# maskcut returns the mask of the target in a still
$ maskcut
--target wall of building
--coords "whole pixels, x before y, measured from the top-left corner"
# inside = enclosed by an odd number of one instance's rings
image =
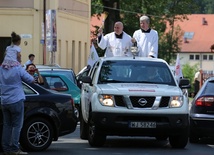
[[[87,63],[87,58],[89,54],[90,46],[90,0],[46,0],[46,10],[51,9],[56,10],[57,34],[57,51],[53,54],[46,51],[45,55],[46,59],[46,64],[50,64],[50,58],[54,57],[54,62],[58,64],[63,67],[73,68],[76,73],[82,69]],[[0,15],[0,37],[10,37],[12,31],[14,31],[18,34],[22,35],[22,41],[21,45],[22,51],[22,62],[24,63],[28,60],[28,56],[31,52],[36,55],[35,64],[43,64],[43,55],[44,57],[43,48],[43,44],[41,43],[42,37],[42,26],[44,9],[43,8],[43,1],[37,0],[17,0],[15,1],[1,0]]]
[[[1,4],[0,8],[33,8],[34,4],[34,0],[1,0],[1,1],[0,5]]]
[[[66,67],[71,67],[77,72],[81,70],[87,63],[87,59],[89,54],[90,46],[90,5],[87,4],[91,2],[87,0],[81,0],[77,1],[73,0],[60,0],[58,6],[59,4],[58,13],[57,30],[67,30],[60,33],[58,33],[58,44],[59,46],[58,51],[56,54],[56,62],[58,62],[63,67],[68,66]],[[62,55],[61,53],[66,53]]]
[[[89,34],[90,30],[89,29],[87,20],[81,19],[78,18],[74,16],[70,16],[68,13],[59,11],[58,16],[57,26],[58,26],[57,30],[61,30],[63,29],[66,31],[62,31],[57,35],[58,39],[58,50],[56,54],[56,62],[62,66],[63,67],[72,67],[75,71],[79,71],[85,66],[87,61],[87,57],[89,50],[90,45],[88,39],[90,38]]]
[[[21,8],[23,9],[16,8],[10,9],[12,8],[3,8],[5,9],[0,9],[0,22],[1,20],[0,29],[0,37],[11,37],[11,35],[12,31],[16,32],[16,33],[21,35],[26,38],[22,38],[21,46],[22,50],[22,59],[23,61],[27,60],[25,58],[28,54],[29,53],[34,51],[35,47],[34,40],[38,37],[34,37],[34,13],[31,9]]]
[[[214,55],[213,53],[208,53],[202,52],[204,53],[179,53],[180,57],[180,61],[181,65],[186,65],[184,64],[188,63],[192,66],[196,65],[199,67],[197,68],[202,68],[206,73],[206,71],[208,72],[213,71],[214,73]],[[206,55],[207,59],[205,61],[203,57],[203,56]],[[193,59],[190,59],[190,55],[193,55],[194,56]],[[199,55],[199,59],[196,59],[196,54],[198,58]],[[209,57],[213,58],[213,59],[210,59]]]

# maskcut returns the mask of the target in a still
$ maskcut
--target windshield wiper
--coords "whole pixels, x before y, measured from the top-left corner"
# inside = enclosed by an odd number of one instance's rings
[[[156,83],[158,82],[145,81],[134,81],[131,83]]]
[[[124,81],[116,80],[109,79],[107,80],[100,80],[99,84],[100,83],[102,84],[107,83],[124,83]]]

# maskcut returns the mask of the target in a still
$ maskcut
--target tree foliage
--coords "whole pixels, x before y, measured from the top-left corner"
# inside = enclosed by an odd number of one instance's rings
[[[190,92],[194,92],[194,78],[195,74],[199,69],[199,64],[195,64],[194,66],[190,66],[189,62],[188,64],[187,62],[186,64],[182,66],[182,72],[184,77],[189,79],[190,81],[191,87],[189,91]]]
[[[160,1],[154,0],[131,0],[133,1],[127,0],[92,0],[92,14],[97,13],[99,16],[102,12],[107,11],[109,15],[108,14],[107,20],[105,23],[105,29],[108,29],[104,32],[108,33],[113,31],[113,25],[116,21],[121,20],[124,24],[124,31],[132,36],[135,30],[140,29],[139,22],[139,17],[145,14],[150,17],[151,21],[150,27],[158,31],[159,37],[159,57],[166,60],[169,64],[175,58],[175,54],[181,51],[179,47],[182,37],[182,32],[179,28],[174,26],[175,21],[180,20],[186,20],[187,18],[186,14],[190,14],[194,11],[198,9],[197,3],[194,2],[197,0],[158,0]]]
[[[201,14],[214,14],[214,1],[212,0],[195,0],[195,2],[198,6],[198,9],[197,10],[193,10],[192,13],[196,14],[194,13]]]

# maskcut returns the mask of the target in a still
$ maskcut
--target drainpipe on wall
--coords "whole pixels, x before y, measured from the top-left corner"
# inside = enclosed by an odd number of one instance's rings
[[[46,0],[43,0],[43,16],[44,30],[44,37],[43,52],[43,65],[47,64],[46,63]]]

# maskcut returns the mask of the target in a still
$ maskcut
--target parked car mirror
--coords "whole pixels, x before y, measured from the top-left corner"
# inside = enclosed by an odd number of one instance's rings
[[[90,83],[88,84],[92,85],[92,80],[90,76],[85,76],[83,77],[82,78],[82,82],[85,83]]]
[[[190,82],[189,79],[183,78],[181,79],[180,79],[179,83],[179,87],[182,89],[186,89],[191,88]]]
[[[88,72],[91,70],[88,68],[83,69],[85,70],[79,71],[81,72],[77,74],[76,77],[78,87],[81,89],[82,82],[82,78],[88,75]]]

